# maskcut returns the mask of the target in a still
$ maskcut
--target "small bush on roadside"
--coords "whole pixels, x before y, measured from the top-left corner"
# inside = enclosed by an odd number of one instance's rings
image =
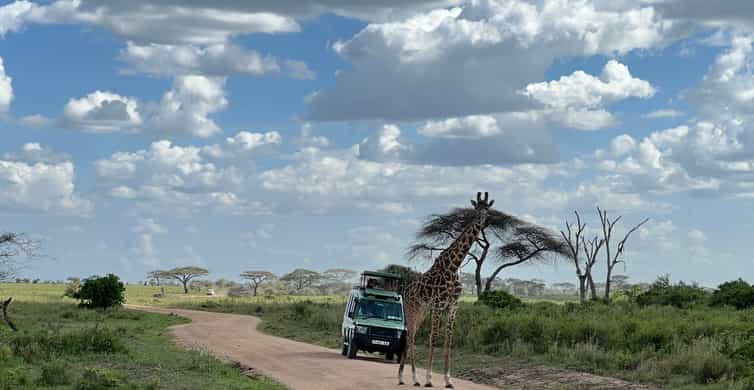
[[[86,279],[80,289],[74,294],[74,298],[81,300],[80,305],[91,308],[100,308],[105,309],[116,306],[120,306],[124,301],[125,286],[115,274],[109,274],[104,277],[94,276]]]
[[[733,281],[729,281],[719,285],[717,290],[712,295],[711,304],[715,306],[732,306],[739,310],[754,306],[754,287],[741,279]]]
[[[484,291],[479,297],[479,302],[490,307],[499,309],[516,308],[523,305],[522,301],[518,298],[502,290],[495,290],[493,291]]]
[[[680,308],[690,307],[698,304],[705,303],[708,299],[708,294],[700,287],[693,285],[688,285],[682,282],[675,285],[670,284],[668,276],[658,278],[646,292],[639,294],[636,298],[636,302],[640,305],[644,306],[653,305],[661,305],[674,306]]]

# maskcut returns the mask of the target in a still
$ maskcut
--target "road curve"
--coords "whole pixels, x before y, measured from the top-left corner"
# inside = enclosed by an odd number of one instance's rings
[[[351,360],[341,356],[340,351],[268,335],[257,330],[259,319],[252,316],[130,305],[126,308],[166,314],[172,313],[191,319],[191,323],[172,327],[172,331],[179,345],[189,348],[202,348],[218,357],[238,362],[242,365],[250,367],[262,375],[272,378],[293,390],[347,390],[358,389],[381,390],[414,388],[408,385],[401,386],[397,385],[397,364],[385,362],[381,359],[361,357]],[[495,388],[457,379],[453,380],[456,389],[465,390],[490,390]],[[441,374],[433,374],[434,387],[443,388],[445,383]],[[410,367],[406,366],[405,381],[411,382]],[[425,377],[425,370],[419,370],[418,375],[423,385]]]

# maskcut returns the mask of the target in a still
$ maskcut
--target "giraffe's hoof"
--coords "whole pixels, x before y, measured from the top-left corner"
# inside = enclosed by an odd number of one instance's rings
[[[403,381],[399,381],[398,385],[404,385],[405,383]]]
[[[455,387],[451,384],[448,384],[444,387],[447,388],[451,388],[451,389]]]
[[[424,387],[433,387],[433,384],[430,382],[429,382],[425,384]]]
[[[415,387],[419,387],[422,385],[418,382],[415,382],[414,385]]]

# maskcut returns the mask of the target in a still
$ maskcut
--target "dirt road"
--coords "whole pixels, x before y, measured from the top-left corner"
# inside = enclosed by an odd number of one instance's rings
[[[342,356],[339,351],[267,335],[256,330],[259,319],[251,316],[127,305],[129,308],[160,313],[173,313],[193,320],[189,324],[174,326],[173,331],[179,345],[191,348],[202,348],[221,358],[226,358],[252,368],[262,375],[272,378],[294,390],[343,390],[362,389],[377,390],[414,388],[410,384],[410,367],[406,367],[404,378],[410,385],[397,386],[397,373],[398,365],[394,363],[386,363],[380,359],[366,357],[350,360]],[[454,380],[455,388],[463,390],[491,390],[495,388],[460,380]],[[442,375],[433,374],[434,387],[443,388],[444,383]],[[425,370],[418,370],[419,378],[423,385],[425,377]]]

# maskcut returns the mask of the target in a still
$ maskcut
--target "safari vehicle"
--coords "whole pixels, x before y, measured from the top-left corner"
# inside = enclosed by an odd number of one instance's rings
[[[405,340],[405,325],[403,307],[403,299],[399,291],[399,277],[395,275],[381,272],[365,271],[361,274],[361,282],[350,291],[342,323],[342,354],[350,358],[354,358],[359,350],[364,351],[385,353],[387,360],[399,359]]]

